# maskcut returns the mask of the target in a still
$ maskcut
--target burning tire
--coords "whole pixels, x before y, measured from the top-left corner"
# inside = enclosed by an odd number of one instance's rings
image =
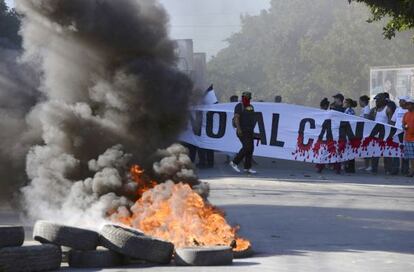
[[[11,272],[18,272],[25,271],[29,272],[46,271],[54,271],[60,269],[61,259],[61,252],[59,247],[54,245],[48,244],[50,245],[27,246],[21,247],[12,247],[0,249],[0,271]]]
[[[38,241],[42,243],[49,243],[54,244],[60,246],[64,246],[69,247],[73,249],[80,250],[93,250],[97,247],[99,240],[99,234],[93,231],[89,230],[66,226],[61,225],[45,221],[37,221],[34,227],[33,234],[33,238]]]
[[[24,232],[24,228],[21,226],[0,226],[0,248],[7,247],[17,247],[22,245],[24,241],[25,236]]]
[[[174,248],[174,244],[147,236],[142,233],[135,230],[114,225],[105,225],[101,231],[101,244],[105,247],[109,249],[132,258],[143,260],[154,263],[167,264],[171,261]]]
[[[79,268],[105,268],[114,267],[122,265],[123,261],[123,256],[113,251],[106,249],[96,249],[98,250],[85,251],[81,251],[71,250],[69,253],[69,260],[68,262],[70,267]]]
[[[212,266],[227,265],[231,265],[233,261],[233,252],[231,247],[221,246],[215,247],[193,247],[176,249],[175,257],[175,261],[177,265],[186,266]]]
[[[242,251],[233,251],[234,258],[236,259],[240,259],[252,257],[254,255],[254,251],[253,251],[252,247],[248,247],[248,248]]]

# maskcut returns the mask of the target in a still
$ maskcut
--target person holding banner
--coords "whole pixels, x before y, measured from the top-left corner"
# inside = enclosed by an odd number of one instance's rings
[[[331,105],[331,104],[328,99],[329,98],[324,98],[320,103],[320,109],[323,110],[328,111]],[[317,173],[322,173],[326,166],[325,164],[316,164]],[[340,164],[334,164],[333,166],[337,173],[340,173]]]
[[[364,95],[359,98],[359,104],[362,109],[360,115],[361,118],[370,119],[372,119],[371,114],[371,109],[369,103],[370,99],[371,98],[366,95]],[[367,158],[364,159],[365,166],[358,169],[360,170],[364,170],[369,172],[372,171],[372,167],[370,166],[371,162],[371,159]]]
[[[387,94],[383,93],[380,93],[374,97],[376,105],[376,107],[372,109],[372,112],[373,120],[379,123],[388,124],[390,124],[390,118],[391,120],[390,111],[388,107],[388,98]],[[385,158],[384,156],[384,166],[386,174],[391,174],[392,163],[392,159],[390,158]],[[376,157],[372,159],[372,173],[376,175],[378,171],[379,161],[380,158]]]
[[[414,177],[414,100],[410,98],[407,102],[406,105],[408,112],[404,114],[403,121],[403,127],[405,131],[404,140],[404,158],[410,160],[411,166],[411,170],[409,174],[406,176],[413,177]]]
[[[343,104],[344,104],[345,97],[340,93],[337,94],[333,96],[334,100],[334,102],[331,108],[333,110],[338,111],[343,113],[345,112],[345,108]]]
[[[399,106],[394,113],[391,119],[391,124],[398,128],[399,129],[404,129],[403,126],[403,120],[404,116],[408,111],[406,108],[406,101],[411,99],[410,98],[409,96],[400,96],[402,97],[398,97],[399,101]],[[393,158],[393,173],[391,174],[398,175],[401,165],[401,172],[403,175],[407,175],[409,171],[409,161],[404,158],[404,156],[401,157],[403,158],[397,157],[399,158]]]
[[[331,108],[331,110],[332,110],[344,113],[346,109],[345,110],[344,103],[345,97],[340,93],[337,94],[333,96],[334,100],[334,102]],[[334,163],[333,166],[334,169],[337,174],[341,174],[341,163]]]
[[[370,98],[366,95],[364,95],[359,98],[359,104],[362,109],[360,116],[361,117],[366,119],[370,119],[370,115],[371,111],[369,104]]]
[[[215,155],[213,150],[208,149],[198,148],[199,163],[197,165],[198,168],[212,168],[214,167],[214,163]],[[215,93],[214,86],[212,83],[206,91],[205,91],[203,99],[203,104],[205,105],[209,105],[218,104],[219,102]]]
[[[244,158],[244,172],[251,174],[257,174],[252,168],[252,161],[254,149],[254,129],[257,123],[257,119],[253,105],[250,104],[252,96],[251,92],[244,92],[242,95],[242,102],[237,104],[234,111],[234,115],[233,124],[237,131],[237,135],[242,145],[242,147],[239,152],[235,157],[230,163],[230,165],[235,171],[239,173],[241,172],[238,166]]]
[[[356,114],[354,108],[357,107],[358,103],[352,99],[351,98],[347,98],[345,101],[344,106],[346,108],[344,113],[350,115],[354,115]],[[345,172],[348,173],[355,173],[355,160],[352,160],[345,162]]]

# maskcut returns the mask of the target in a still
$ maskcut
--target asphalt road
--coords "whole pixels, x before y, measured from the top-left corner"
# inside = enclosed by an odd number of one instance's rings
[[[251,176],[235,174],[224,164],[220,158],[216,168],[200,171],[200,178],[210,183],[211,188],[210,201],[225,210],[230,223],[241,225],[241,235],[250,239],[256,252],[253,258],[235,261],[232,267],[190,267],[186,268],[170,266],[164,267],[153,266],[129,267],[104,270],[108,271],[300,271],[304,272],[317,271],[347,271],[360,272],[375,271],[414,271],[414,179],[381,175],[375,176],[361,172],[354,175],[336,175],[329,171],[322,175],[316,174],[311,165],[293,162],[262,160],[258,160],[259,175]],[[9,209],[4,208],[0,210],[0,223],[18,223],[19,217]],[[86,270],[74,270],[63,268],[67,271],[88,271]]]

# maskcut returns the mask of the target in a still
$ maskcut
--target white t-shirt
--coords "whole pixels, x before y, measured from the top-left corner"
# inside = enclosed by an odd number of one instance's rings
[[[400,107],[398,107],[394,113],[391,119],[392,122],[395,122],[395,126],[400,129],[402,129],[402,121],[405,114],[408,110],[403,109]]]
[[[364,107],[361,112],[360,117],[366,118],[365,117],[365,116],[370,114],[371,110],[369,105],[368,105]]]
[[[383,107],[385,108],[381,111],[377,111],[375,119],[376,122],[387,124],[389,123],[389,120],[387,114],[387,107]]]

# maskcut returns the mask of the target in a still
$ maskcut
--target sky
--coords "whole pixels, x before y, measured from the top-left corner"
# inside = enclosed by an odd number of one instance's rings
[[[261,10],[269,8],[270,0],[158,0],[163,4],[170,15],[170,34],[173,39],[194,39],[194,50],[197,52],[205,52],[210,57],[216,55],[220,49],[226,47],[226,39],[234,33],[240,31],[240,15],[245,14],[255,15],[259,14]],[[9,6],[13,6],[13,0],[5,0]]]

